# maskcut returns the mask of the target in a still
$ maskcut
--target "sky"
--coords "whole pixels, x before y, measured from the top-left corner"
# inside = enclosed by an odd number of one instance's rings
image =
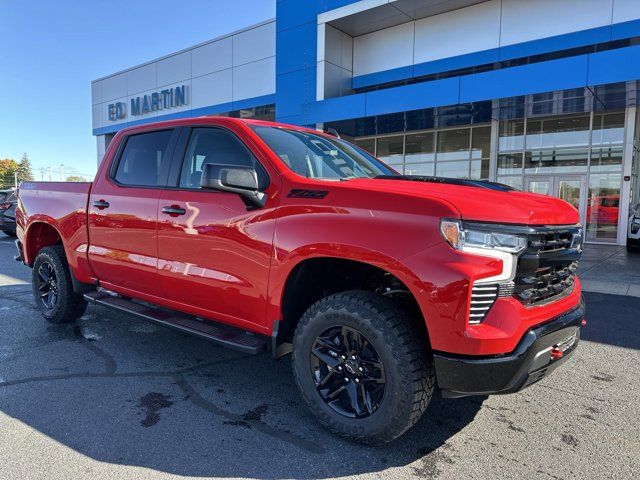
[[[91,130],[91,81],[101,77],[274,17],[276,0],[0,0],[0,159],[12,158],[18,161],[25,152],[31,161],[36,179],[41,180],[41,169],[52,167],[54,179],[60,180],[62,164],[64,176],[78,174],[92,179],[97,167],[96,142]]]

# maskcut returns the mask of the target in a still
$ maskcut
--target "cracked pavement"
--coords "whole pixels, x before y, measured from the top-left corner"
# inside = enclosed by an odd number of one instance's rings
[[[30,270],[11,259],[15,251],[11,240],[0,236],[0,479],[80,478],[105,479],[132,479],[194,477],[270,479],[283,478],[436,478],[440,479],[533,478],[637,478],[640,465],[640,380],[637,366],[640,361],[640,298],[587,293],[587,327],[575,356],[554,374],[517,395],[449,400],[434,398],[425,417],[405,436],[384,448],[371,448],[349,443],[326,432],[305,408],[293,382],[289,359],[274,361],[269,354],[247,356],[98,306],[90,306],[80,322],[60,326],[48,325],[35,310],[29,284]]]

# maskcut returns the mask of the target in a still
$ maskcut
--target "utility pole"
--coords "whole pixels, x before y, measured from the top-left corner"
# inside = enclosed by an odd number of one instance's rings
[[[61,171],[61,177],[60,181],[63,182],[64,180],[64,165],[62,164],[60,165]]]

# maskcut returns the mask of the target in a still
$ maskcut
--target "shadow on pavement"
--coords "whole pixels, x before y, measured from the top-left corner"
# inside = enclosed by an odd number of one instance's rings
[[[484,397],[446,400],[435,394],[427,413],[409,433],[386,447],[370,448],[344,441],[321,428],[299,398],[292,377],[289,359],[275,361],[268,354],[249,357],[97,307],[90,307],[86,316],[76,324],[53,326],[46,324],[35,311],[28,287],[0,289],[2,304],[12,304],[13,314],[0,316],[0,380],[0,410],[67,447],[101,462],[144,467],[158,471],[188,476],[239,477],[272,479],[285,477],[306,479],[339,477],[379,472],[395,466],[405,466],[419,460],[413,467],[416,475],[431,476],[439,472],[438,464],[452,462],[447,453],[446,441],[471,422],[481,408]]]
[[[588,323],[587,327],[582,329],[581,335],[583,340],[612,345],[625,348],[640,349],[640,298],[634,297],[585,292],[586,316]]]

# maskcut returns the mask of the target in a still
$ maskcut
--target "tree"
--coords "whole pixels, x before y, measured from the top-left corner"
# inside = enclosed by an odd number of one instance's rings
[[[86,181],[85,178],[77,175],[71,175],[67,177],[66,176],[66,181],[69,182],[84,182]]]
[[[31,163],[26,153],[24,153],[18,165],[18,183],[25,181],[32,181],[34,180]]]
[[[6,189],[14,186],[14,173],[19,169],[19,164],[13,159],[7,158],[0,160],[0,189]]]

